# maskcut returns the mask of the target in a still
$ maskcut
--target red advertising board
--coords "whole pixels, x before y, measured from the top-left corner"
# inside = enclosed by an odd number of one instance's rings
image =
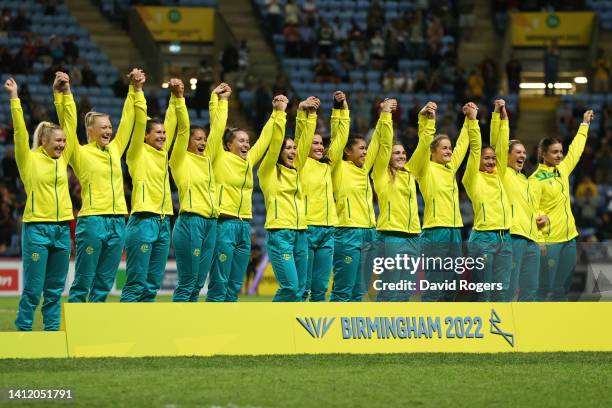
[[[15,292],[19,290],[19,273],[18,269],[0,269],[0,292]]]

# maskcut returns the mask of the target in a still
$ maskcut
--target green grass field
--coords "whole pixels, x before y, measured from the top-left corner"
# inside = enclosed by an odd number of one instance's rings
[[[467,407],[548,406],[553,407],[608,406],[610,400],[609,387],[612,382],[612,353],[534,353],[530,354],[469,355],[465,354],[358,355],[179,358],[26,360],[4,360],[0,362],[0,388],[71,388],[74,395],[73,403],[66,406],[101,407],[303,407],[386,407],[439,406]],[[46,401],[39,406],[54,406]]]

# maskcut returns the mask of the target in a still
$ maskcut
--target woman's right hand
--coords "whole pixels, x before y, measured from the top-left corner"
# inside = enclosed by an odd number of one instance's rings
[[[10,99],[18,99],[18,86],[16,82],[13,78],[8,78],[5,82],[4,86],[10,96]]]
[[[348,110],[348,105],[346,96],[344,92],[340,91],[336,91],[334,94],[334,98],[335,102],[343,104],[341,109],[345,109]]]
[[[168,83],[171,92],[174,96],[176,98],[183,98],[184,96],[184,85],[182,81],[182,80],[175,78],[171,78]]]
[[[230,86],[226,83],[220,83],[213,91],[214,93],[218,95],[220,99],[225,100],[229,100],[230,96],[231,96],[232,90]]]
[[[435,119],[437,108],[437,104],[434,102],[430,101],[423,107],[419,113],[419,115],[425,116],[429,119]]]
[[[136,91],[142,91],[143,86],[146,81],[146,77],[145,72],[137,68],[135,68],[128,74],[128,78],[129,78],[131,83],[135,90]]]

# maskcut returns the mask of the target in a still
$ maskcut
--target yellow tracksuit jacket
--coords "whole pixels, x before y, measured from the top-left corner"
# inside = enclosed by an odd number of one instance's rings
[[[510,207],[502,181],[507,167],[507,147],[496,149],[496,166],[494,172],[490,174],[479,170],[481,158],[482,144],[480,128],[477,120],[467,120],[470,147],[470,151],[466,168],[462,181],[473,206],[474,214],[474,221],[473,230],[479,231],[506,230],[510,228],[511,222]],[[508,142],[501,141],[502,135],[498,140],[500,146]],[[496,120],[499,122],[499,113]],[[495,125],[493,120],[491,126]]]
[[[380,210],[377,226],[378,231],[390,231],[417,234],[421,232],[421,228],[419,219],[416,187],[415,180],[407,164],[393,175],[389,167],[389,163],[391,156],[391,150],[380,150],[373,167],[372,176]],[[381,127],[381,139],[392,146],[393,140],[393,123],[390,117],[380,117]]]
[[[29,137],[23,115],[20,99],[10,99],[11,112],[14,130],[15,156],[16,162],[27,196],[23,217],[23,222],[59,222],[73,219],[73,209],[69,191],[67,172],[68,163],[73,153],[74,145],[67,143],[61,156],[57,159],[51,158],[41,145],[34,151],[30,150]],[[76,134],[67,137],[76,139]],[[64,133],[68,133],[71,129],[65,129]]]
[[[215,219],[218,215],[218,209],[215,205],[215,185],[211,159],[207,155],[205,150],[203,156],[187,151],[190,138],[190,125],[188,113],[184,98],[175,98],[174,103],[169,109],[174,111],[174,115],[178,121],[178,129],[176,139],[169,162],[171,172],[178,189],[181,213],[188,212]],[[223,133],[225,126],[225,121],[220,120],[216,121],[211,120],[211,133]],[[222,101],[224,106],[225,115],[227,119],[227,101]],[[175,129],[166,129],[167,133]]]
[[[350,125],[350,111],[343,109],[333,109],[331,119],[331,142],[326,156],[328,163],[319,161],[308,157],[301,175],[301,186],[303,193],[307,226],[337,226],[338,218],[334,195],[332,176],[333,169],[342,161],[342,154],[348,138]],[[310,149],[310,145],[306,149]]]
[[[71,159],[70,164],[78,178],[81,186],[81,207],[78,216],[121,214],[128,214],[125,198],[121,162],[121,157],[129,143],[134,123],[134,88],[130,85],[128,95],[125,101],[119,126],[114,139],[105,147],[99,146],[95,141],[81,146],[77,140],[70,141],[74,146],[74,152]],[[76,135],[77,121],[77,109],[72,95],[65,96],[61,93],[54,93],[54,100],[56,111],[62,127],[71,129],[70,134]]]
[[[510,205],[510,214],[511,220],[510,229],[510,233],[514,235],[518,235],[536,242],[541,241],[536,222],[540,197],[540,192],[539,185],[526,177],[523,173],[517,171],[507,166],[506,170],[501,172],[503,185]],[[503,158],[500,158],[500,154],[505,153],[507,158],[507,154],[509,147],[509,124],[508,120],[500,120],[499,113],[494,112],[491,124],[490,144],[495,147],[496,155],[500,166],[504,166]]]
[[[131,213],[145,212],[157,214],[164,216],[173,214],[168,169],[168,151],[172,143],[174,132],[168,132],[166,140],[161,150],[156,149],[144,141],[146,126],[146,101],[142,92],[136,92],[134,105],[135,111],[135,118],[134,135],[128,149],[126,158],[129,172],[132,178]],[[164,128],[175,129],[173,113],[170,108],[166,114]],[[172,95],[170,104],[174,103]]]
[[[215,182],[218,190],[216,201],[221,216],[225,215],[242,219],[252,219],[253,167],[259,163],[269,146],[273,131],[262,132],[260,137],[248,152],[246,160],[235,154],[225,150],[222,141],[222,134],[211,135],[208,140],[207,153],[212,159]],[[209,111],[211,119],[218,116],[219,100],[214,94],[209,102]],[[277,119],[274,113],[267,122],[273,122]],[[275,127],[266,125],[263,129]]]
[[[575,220],[571,210],[571,202],[569,180],[569,176],[579,161],[585,146],[588,135],[588,124],[582,124],[572,142],[565,157],[557,167],[551,167],[541,163],[530,178],[541,187],[541,197],[539,205],[540,213],[546,214],[550,221],[541,231],[546,243],[557,243],[569,241],[578,236]]]
[[[277,163],[283,142],[285,130],[286,116],[285,112],[274,112],[275,120],[267,123],[264,133],[272,130],[273,134],[269,148],[258,170],[260,186],[264,195],[266,210],[266,216],[265,229],[306,229],[306,218],[304,212],[304,202],[302,192],[300,188],[300,179],[313,137],[316,125],[316,114],[308,114],[303,111],[298,111],[296,125],[297,155],[294,160],[295,168],[289,168]]]
[[[466,154],[469,144],[467,118],[461,131],[452,155],[451,161],[447,164],[439,164],[430,160],[431,154],[430,145],[435,135],[435,120],[419,114],[419,142],[408,163],[408,167],[415,176],[425,203],[423,228],[444,227],[462,227],[463,224],[459,207],[458,188],[455,175]]]
[[[391,114],[383,111],[377,126],[367,151],[363,167],[358,167],[351,161],[342,160],[333,171],[332,175],[338,216],[339,220],[338,227],[362,228],[372,228],[376,226],[376,220],[373,205],[373,197],[369,175],[378,154],[389,154],[385,152],[391,149],[391,141],[385,139],[381,140],[381,123],[391,118]]]

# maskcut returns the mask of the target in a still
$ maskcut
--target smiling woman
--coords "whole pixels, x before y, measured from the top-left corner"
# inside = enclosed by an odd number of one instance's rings
[[[22,240],[22,253],[24,277],[24,286],[15,323],[19,331],[31,331],[35,311],[40,301],[41,293],[44,297],[44,305],[42,311],[45,330],[58,331],[60,324],[60,302],[68,270],[71,243],[69,221],[73,219],[72,207],[68,187],[67,165],[74,151],[77,136],[68,128],[63,130],[56,125],[46,122],[39,124],[34,134],[34,142],[31,150],[29,144],[29,138],[18,93],[17,83],[11,78],[3,84],[10,97],[11,112],[14,129],[15,158],[27,196],[23,217]],[[64,88],[64,96],[72,100],[69,89]]]
[[[88,144],[81,146],[76,140],[74,153],[70,159],[70,164],[78,178],[81,186],[81,206],[77,220],[76,235],[76,254],[75,277],[69,292],[69,302],[104,302],[112,288],[123,251],[125,240],[125,216],[127,212],[121,163],[121,158],[128,144],[134,121],[134,92],[141,92],[141,84],[137,81],[144,74],[135,68],[128,76],[132,82],[124,105],[121,120],[115,138],[112,139],[112,126],[109,115],[92,111],[85,114],[85,122]],[[77,120],[77,109],[70,91],[69,76],[63,73],[57,73],[54,85],[54,97],[56,109],[61,125],[76,134]]]
[[[485,268],[473,272],[474,283],[502,283],[503,289],[494,291],[486,290],[473,292],[473,301],[509,301],[511,297],[509,292],[510,276],[508,272],[511,268],[512,258],[509,230],[511,223],[511,211],[507,195],[502,181],[507,170],[508,140],[509,136],[507,115],[505,109],[505,101],[497,99],[491,123],[492,141],[496,141],[495,148],[490,146],[482,147],[480,128],[477,123],[469,128],[470,152],[465,173],[462,180],[472,204],[474,212],[474,224],[468,247],[473,257],[487,255]],[[470,121],[476,119],[477,108],[468,104],[466,113]],[[500,113],[502,120],[500,124]]]

